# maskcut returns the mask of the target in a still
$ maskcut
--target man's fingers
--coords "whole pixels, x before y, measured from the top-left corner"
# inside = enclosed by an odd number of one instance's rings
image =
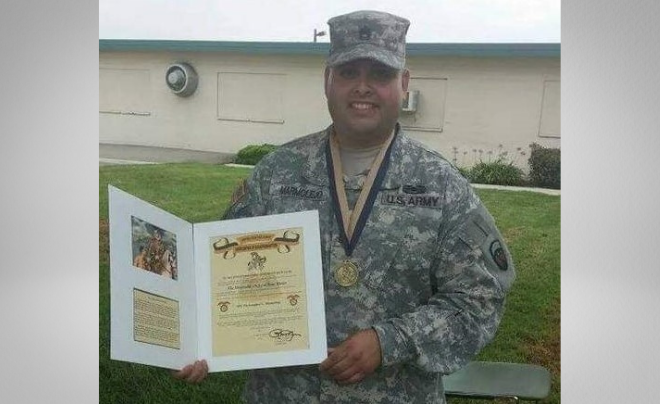
[[[183,380],[190,383],[198,383],[204,380],[208,373],[208,363],[204,360],[200,360],[202,361],[197,361],[193,364],[186,366],[177,372],[173,372],[172,374],[176,379]]]
[[[196,361],[193,367],[193,371],[187,381],[191,383],[198,383],[202,381],[206,378],[208,371],[208,367],[205,360],[200,361]]]
[[[208,365],[206,361],[202,359],[201,363],[201,367],[200,378],[198,381],[199,382],[203,381],[208,375]]]
[[[190,374],[192,371],[193,365],[188,365],[178,371],[172,371],[172,374],[174,378],[182,380],[186,379]]]
[[[350,377],[348,379],[344,379],[340,380],[336,379],[337,383],[340,384],[344,385],[351,384],[359,382],[364,379],[365,375],[363,373],[359,372],[354,374]]]
[[[344,358],[345,352],[342,351],[335,348],[328,349],[329,355],[320,365],[320,371],[326,371],[336,365],[340,361]]]
[[[345,355],[331,366],[325,369],[321,369],[334,378],[343,373],[349,370],[354,363],[347,355]]]
[[[329,355],[327,359],[321,363],[320,370],[326,373],[334,379],[338,384],[346,384],[357,383],[373,372],[380,364],[380,347],[377,334],[372,329],[360,331],[352,335],[338,346],[334,348],[328,349]]]
[[[360,373],[355,366],[349,366],[342,370],[337,370],[333,373],[332,374],[329,370],[328,373],[331,377],[332,376],[335,381],[340,382],[344,382],[348,380],[356,374]]]
[[[187,378],[185,380],[190,383],[197,383],[199,382],[201,370],[200,369],[200,365],[198,361],[196,361],[191,372]]]

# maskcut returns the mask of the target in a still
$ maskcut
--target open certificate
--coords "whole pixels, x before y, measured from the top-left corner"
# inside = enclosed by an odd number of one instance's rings
[[[251,218],[192,224],[116,188],[109,185],[111,293],[111,359],[177,369],[201,359],[207,359],[210,372],[321,363],[327,356],[326,332],[318,212],[311,211]]]

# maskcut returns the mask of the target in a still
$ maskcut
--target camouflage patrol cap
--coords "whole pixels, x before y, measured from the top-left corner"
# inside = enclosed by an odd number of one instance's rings
[[[357,59],[365,58],[375,60],[396,69],[403,69],[405,65],[406,42],[405,38],[410,22],[406,19],[388,13],[376,11],[358,11],[334,17],[329,20],[331,46],[327,62],[328,68]]]

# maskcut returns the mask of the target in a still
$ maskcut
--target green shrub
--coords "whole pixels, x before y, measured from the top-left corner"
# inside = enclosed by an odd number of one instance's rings
[[[501,159],[491,162],[481,162],[472,167],[468,172],[468,177],[472,183],[484,184],[518,186],[524,184],[524,174],[521,169],[510,163],[506,163]]]
[[[255,165],[266,155],[271,152],[277,148],[277,146],[270,144],[262,144],[260,145],[249,145],[243,148],[237,153],[237,157],[235,161],[236,164]]]
[[[471,180],[470,168],[464,167],[456,167],[458,170],[466,179]]]
[[[560,189],[560,182],[561,176],[560,171],[560,149],[556,148],[546,148],[534,143],[531,146],[531,153],[528,161],[530,168],[530,181],[533,186],[556,189]]]

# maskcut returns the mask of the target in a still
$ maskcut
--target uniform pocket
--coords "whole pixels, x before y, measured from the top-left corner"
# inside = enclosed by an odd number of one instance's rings
[[[420,217],[404,208],[379,206],[378,210],[374,209],[380,221],[373,224],[370,233],[369,245],[375,247],[360,249],[361,254],[369,254],[364,260],[369,264],[364,270],[364,279],[365,285],[379,295],[387,311],[392,313],[410,309],[421,302],[424,296],[430,296],[430,277],[429,273],[432,260],[433,242],[436,236],[434,231],[431,231]]]

